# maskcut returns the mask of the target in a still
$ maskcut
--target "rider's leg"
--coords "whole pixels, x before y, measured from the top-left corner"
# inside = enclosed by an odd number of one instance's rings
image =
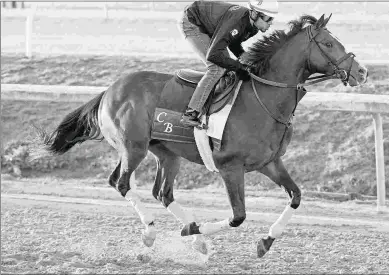
[[[201,32],[198,26],[195,25],[190,22],[189,21],[186,15],[187,14],[184,14],[178,25],[179,30],[186,41],[188,41],[193,50],[198,56],[204,64],[206,66],[207,66],[206,55],[209,47],[210,41],[210,37],[206,34]]]
[[[206,73],[197,86],[186,111],[181,121],[184,124],[191,126],[195,126],[199,125],[198,116],[210,93],[220,78],[222,77],[226,70],[206,60],[206,56],[211,40],[208,35],[200,31],[199,27],[193,24],[187,19],[186,15],[184,15],[179,25],[180,30],[193,49],[207,67]]]

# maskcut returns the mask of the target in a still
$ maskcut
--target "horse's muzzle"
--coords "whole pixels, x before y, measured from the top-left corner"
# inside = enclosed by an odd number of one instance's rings
[[[350,86],[355,86],[363,84],[367,82],[368,75],[368,71],[366,67],[357,63],[355,67],[354,65],[350,72],[349,82]]]

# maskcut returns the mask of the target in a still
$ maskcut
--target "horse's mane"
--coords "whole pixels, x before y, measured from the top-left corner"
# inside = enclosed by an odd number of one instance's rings
[[[277,30],[269,35],[264,37],[253,43],[251,47],[249,47],[247,51],[241,55],[240,60],[243,64],[248,64],[256,68],[255,74],[260,76],[267,72],[269,68],[269,62],[271,58],[290,38],[294,36],[298,33],[304,28],[307,23],[312,25],[316,23],[317,19],[310,15],[303,15],[297,20],[293,20],[287,23],[291,27],[288,33],[282,30]]]

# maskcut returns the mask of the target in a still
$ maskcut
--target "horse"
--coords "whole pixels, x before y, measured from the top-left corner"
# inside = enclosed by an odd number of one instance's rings
[[[186,211],[174,200],[173,184],[180,167],[180,161],[182,157],[194,163],[204,164],[196,145],[192,143],[181,143],[151,138],[152,119],[158,105],[167,109],[184,111],[191,95],[180,90],[170,91],[163,88],[175,75],[151,71],[141,71],[128,74],[119,78],[105,91],[67,115],[54,131],[48,134],[42,127],[38,133],[41,143],[41,149],[50,154],[63,154],[76,145],[88,140],[105,140],[118,151],[119,159],[115,169],[109,176],[108,183],[133,205],[145,228],[141,235],[144,245],[151,247],[156,239],[155,217],[143,204],[133,185],[131,175],[145,157],[149,151],[154,155],[157,163],[157,171],[152,192],[154,198],[158,201],[182,223],[181,236],[193,236],[193,247],[203,253],[208,253],[204,236],[240,226],[246,219],[244,180],[245,172],[257,171],[265,175],[286,191],[289,201],[280,217],[269,229],[268,236],[256,242],[257,256],[262,258],[272,245],[275,239],[280,237],[290,219],[301,203],[301,191],[289,174],[281,158],[285,153],[293,132],[292,118],[299,102],[308,91],[303,87],[310,84],[309,77],[313,74],[319,74],[326,79],[337,78],[346,85],[359,86],[367,81],[368,73],[366,68],[356,60],[354,53],[348,53],[343,45],[326,27],[331,17],[323,15],[318,19],[311,15],[303,15],[289,22],[290,31],[277,30],[259,39],[240,57],[240,61],[255,68],[250,81],[244,81],[233,105],[223,134],[223,147],[219,150],[212,150],[212,158],[224,182],[232,213],[231,217],[220,221],[199,223],[190,211]],[[315,83],[324,79],[315,80]]]

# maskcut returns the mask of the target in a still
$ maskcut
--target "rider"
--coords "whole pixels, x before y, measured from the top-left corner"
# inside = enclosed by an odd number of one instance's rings
[[[262,32],[266,32],[271,25],[274,17],[278,12],[278,4],[277,0],[249,0],[248,4],[248,8],[224,2],[212,1],[196,1],[186,7],[184,14],[180,22],[179,27],[183,35],[207,67],[207,71],[197,86],[186,110],[181,119],[181,123],[188,126],[200,126],[199,116],[203,106],[213,88],[227,70],[235,71],[240,79],[245,81],[250,79],[249,71],[249,67],[230,57],[227,48],[238,58],[245,51],[240,44],[258,33],[258,29]]]

